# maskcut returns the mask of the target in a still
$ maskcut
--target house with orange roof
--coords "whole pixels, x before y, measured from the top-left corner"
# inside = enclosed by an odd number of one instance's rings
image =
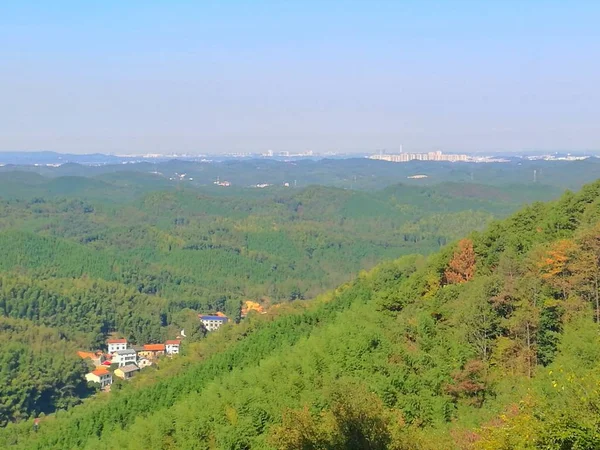
[[[112,354],[113,353],[119,350],[126,350],[128,346],[128,342],[127,339],[121,338],[123,339],[111,339],[107,340],[108,353]]]
[[[78,351],[77,353],[80,358],[84,359],[88,358],[92,359],[96,358],[96,354],[93,352]]]
[[[181,341],[179,340],[167,340],[165,343],[165,350],[167,355],[179,354],[180,345]]]
[[[104,362],[105,358],[103,353],[101,352],[94,352],[78,351],[77,353],[80,358],[85,360],[86,359],[90,359],[95,366],[99,366],[100,365]]]
[[[112,375],[107,369],[103,368],[97,368],[97,369],[85,375],[86,381],[91,382],[98,383],[102,389],[104,389],[112,384]]]
[[[138,352],[139,357],[147,358],[147,359],[151,360],[155,359],[159,356],[165,355],[165,344],[145,344],[142,350]]]

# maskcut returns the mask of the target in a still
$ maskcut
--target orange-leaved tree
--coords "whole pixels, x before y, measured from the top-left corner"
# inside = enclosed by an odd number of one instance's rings
[[[546,281],[550,286],[560,291],[564,299],[568,298],[569,293],[573,287],[572,272],[572,268],[571,264],[578,249],[577,245],[572,240],[564,239],[555,242],[551,246],[544,254],[538,265],[542,279]]]
[[[475,273],[475,254],[472,240],[468,239],[462,239],[458,244],[457,248],[444,273],[444,277],[447,284],[459,284],[471,280]]]

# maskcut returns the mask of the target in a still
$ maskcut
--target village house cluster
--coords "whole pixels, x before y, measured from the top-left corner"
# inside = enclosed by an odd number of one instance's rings
[[[85,376],[87,381],[98,383],[103,390],[108,390],[113,381],[113,375],[125,380],[133,377],[136,372],[149,366],[160,357],[165,356],[179,355],[181,339],[168,340],[163,344],[147,344],[140,346],[132,345],[125,339],[110,339],[106,341],[108,351],[87,352],[81,351],[77,354],[83,359],[90,359],[96,368]],[[212,315],[199,314],[198,318],[208,332],[218,329],[230,319],[220,311]],[[114,364],[119,365],[112,374],[108,369]],[[183,329],[179,338],[184,338],[185,334]]]
[[[141,346],[130,345],[126,339],[109,339],[107,342],[107,353],[101,351],[93,352],[85,352],[81,351],[77,354],[83,359],[90,359],[96,369],[85,375],[86,381],[98,383],[103,390],[109,388],[113,381],[113,375],[125,380],[133,377],[135,373],[142,369],[151,365],[158,358],[165,355],[170,356],[179,354],[181,341],[179,340],[168,340],[163,344],[148,344]],[[107,369],[114,364],[118,365],[113,374]]]

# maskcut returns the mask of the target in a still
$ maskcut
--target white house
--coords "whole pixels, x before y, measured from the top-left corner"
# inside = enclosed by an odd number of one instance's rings
[[[168,355],[179,354],[180,345],[181,341],[179,340],[168,340],[165,342],[165,346],[166,354]]]
[[[133,349],[126,349],[124,350],[118,350],[113,353],[113,358],[111,362],[115,365],[115,363],[122,367],[126,365],[135,364],[137,363],[137,352]]]
[[[221,315],[198,315],[205,328],[209,331],[213,331],[218,329],[224,324],[228,322],[228,318],[224,315],[220,314]]]
[[[112,376],[110,372],[104,368],[99,368],[85,375],[85,377],[88,382],[94,382],[99,384],[102,390],[112,384]]]
[[[153,363],[149,359],[141,357],[138,361],[138,367],[141,369],[151,366]]]
[[[107,341],[108,353],[111,354],[117,351],[122,350],[126,350],[128,345],[128,343],[126,339],[111,339]]]

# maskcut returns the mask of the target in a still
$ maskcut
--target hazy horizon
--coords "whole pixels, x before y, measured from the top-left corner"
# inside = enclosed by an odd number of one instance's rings
[[[364,152],[387,150],[424,151],[439,149],[445,152],[593,151],[600,148],[600,89],[600,63],[595,56],[600,45],[600,3],[589,1],[562,2],[386,1],[291,1],[171,2],[105,2],[95,5],[61,0],[43,5],[28,5],[26,1],[0,5],[0,94],[4,107],[0,112],[0,150],[115,154],[257,152],[267,151]]]

